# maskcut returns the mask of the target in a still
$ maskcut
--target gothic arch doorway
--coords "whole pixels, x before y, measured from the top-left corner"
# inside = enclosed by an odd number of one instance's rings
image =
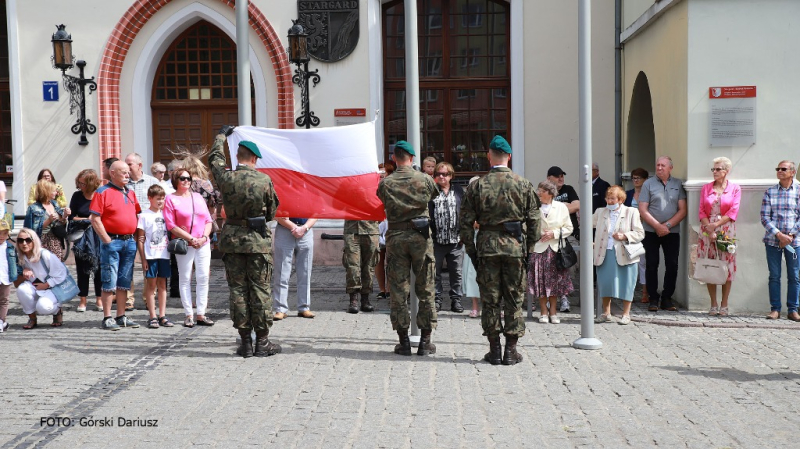
[[[644,168],[654,175],[656,151],[652,106],[652,100],[648,80],[644,72],[639,72],[635,82],[631,98],[628,120],[627,131],[627,172],[639,167]]]
[[[236,54],[236,46],[229,36],[207,21],[200,21],[186,30],[174,40],[160,62],[153,82],[151,104],[153,124],[153,162],[158,161],[166,164],[174,158],[170,150],[182,147],[196,151],[213,143],[216,134],[222,125],[239,123]],[[251,93],[254,92],[251,76]]]

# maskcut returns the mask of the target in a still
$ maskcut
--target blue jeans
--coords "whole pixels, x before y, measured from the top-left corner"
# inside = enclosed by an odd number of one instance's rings
[[[135,239],[131,238],[127,240],[115,239],[108,243],[101,243],[100,248],[100,267],[102,283],[102,290],[106,292],[114,292],[117,290],[130,290],[133,272],[133,268],[135,257],[137,250]]]
[[[769,274],[769,295],[771,311],[781,312],[781,260],[783,255],[786,261],[787,279],[787,295],[786,304],[789,313],[798,311],[798,294],[800,291],[800,263],[798,263],[797,255],[790,252],[783,248],[765,245]],[[796,253],[800,248],[795,247]]]

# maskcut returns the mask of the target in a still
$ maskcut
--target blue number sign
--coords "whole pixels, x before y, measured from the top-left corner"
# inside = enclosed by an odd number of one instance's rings
[[[43,101],[59,101],[59,86],[57,81],[43,81]]]

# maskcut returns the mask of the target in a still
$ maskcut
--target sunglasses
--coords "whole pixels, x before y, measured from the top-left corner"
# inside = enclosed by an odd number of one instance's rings
[[[442,177],[447,177],[452,175],[449,173],[436,173],[437,176]]]
[[[775,172],[782,171],[789,171],[790,169],[786,167],[778,167],[774,169],[777,171]]]
[[[714,167],[716,168],[710,168],[711,172],[715,172],[724,171],[726,170],[723,168],[718,168]]]
[[[29,237],[25,238],[18,238],[17,241],[19,243],[31,244],[33,243],[33,239]]]
[[[181,176],[178,179],[181,181],[192,181],[192,179],[191,177]]]

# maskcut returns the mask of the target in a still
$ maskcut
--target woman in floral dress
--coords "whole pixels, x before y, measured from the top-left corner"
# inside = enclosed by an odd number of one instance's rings
[[[736,260],[735,247],[726,247],[727,251],[720,251],[717,246],[716,241],[718,237],[723,236],[732,242],[736,236],[735,222],[737,218],[741,199],[741,190],[740,186],[727,180],[727,176],[732,168],[731,160],[724,157],[714,158],[712,170],[714,181],[703,186],[700,197],[699,214],[701,229],[697,252],[698,256],[723,260],[727,262],[729,272],[727,282],[722,285],[722,298],[719,307],[717,300],[717,285],[707,284],[711,302],[709,316],[725,316],[729,315],[728,306],[728,300],[732,284],[736,271]]]

